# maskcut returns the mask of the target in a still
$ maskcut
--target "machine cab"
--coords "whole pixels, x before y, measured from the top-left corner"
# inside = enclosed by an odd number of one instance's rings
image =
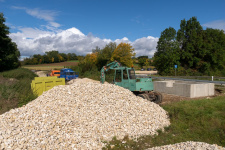
[[[132,91],[133,90],[135,89],[135,84],[136,80],[135,71],[133,68],[121,67],[117,69],[116,67],[115,71],[114,82],[116,85],[121,86]]]

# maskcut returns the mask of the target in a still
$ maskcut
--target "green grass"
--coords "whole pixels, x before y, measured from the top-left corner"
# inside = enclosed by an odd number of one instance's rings
[[[69,60],[71,61],[66,61],[69,62],[79,62],[79,60]]]
[[[154,137],[149,135],[141,137],[136,141],[134,141],[126,137],[122,140],[117,140],[115,136],[111,141],[107,142],[107,146],[102,149],[146,149],[146,148],[183,142],[190,141],[194,141],[205,142],[211,144],[216,144],[225,147],[225,96],[220,96],[212,99],[192,100],[187,101],[183,101],[175,103],[162,105],[163,108],[168,112],[170,119],[171,124],[169,127],[165,128],[165,132],[159,131],[159,135]]]
[[[13,70],[2,72],[0,74],[0,114],[1,114],[13,108],[16,108],[28,103],[30,101],[36,98],[37,96],[33,94],[32,90],[31,89],[31,80],[32,82],[33,78],[37,76],[36,74],[29,70],[24,68],[19,68]]]

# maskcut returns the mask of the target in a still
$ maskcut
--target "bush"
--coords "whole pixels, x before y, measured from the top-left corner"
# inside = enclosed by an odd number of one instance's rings
[[[31,84],[32,80],[38,75],[35,74],[31,71],[27,69],[22,68],[18,68],[13,70],[7,71],[0,73],[0,114],[1,114],[13,108],[19,107],[26,104],[31,101],[38,97],[36,96],[38,95],[34,95],[31,88]]]

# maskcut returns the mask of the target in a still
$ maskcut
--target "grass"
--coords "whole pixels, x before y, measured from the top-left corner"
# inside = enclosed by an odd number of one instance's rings
[[[128,137],[126,137],[122,140],[117,140],[115,136],[111,141],[107,142],[106,141],[107,145],[103,149],[135,149],[139,150],[140,149],[145,149],[151,147],[166,145],[189,141],[194,141],[205,142],[211,144],[216,144],[225,147],[225,96],[221,96],[210,99],[193,100],[187,101],[183,101],[175,103],[162,105],[163,108],[167,111],[170,118],[171,125],[169,127],[165,128],[165,132],[158,131],[158,136],[151,136],[149,135],[141,137],[136,141],[134,141]]]
[[[79,62],[79,60],[69,60],[71,61],[66,61],[69,62]]]
[[[13,108],[16,108],[22,106],[32,100],[36,98],[37,96],[33,94],[32,90],[31,89],[31,84],[30,86],[32,79],[38,75],[35,74],[30,70],[23,68],[19,68],[17,69],[16,69],[0,73],[0,114],[2,114],[7,111],[8,111]]]

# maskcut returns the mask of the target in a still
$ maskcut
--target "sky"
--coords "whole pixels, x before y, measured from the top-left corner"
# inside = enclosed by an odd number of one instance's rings
[[[0,12],[3,13],[6,20],[5,24],[10,28],[10,37],[16,44],[21,54],[22,58],[31,56],[35,54],[39,54],[43,55],[46,51],[56,50],[62,53],[74,53],[78,55],[85,55],[92,52],[96,47],[104,48],[105,45],[111,42],[119,43],[123,42],[131,44],[135,50],[136,57],[144,55],[151,58],[156,51],[157,42],[162,32],[167,28],[172,27],[177,30],[180,28],[180,23],[183,19],[188,20],[192,17],[196,17],[204,29],[209,28],[220,29],[225,30],[225,0],[176,0],[0,0]]]

